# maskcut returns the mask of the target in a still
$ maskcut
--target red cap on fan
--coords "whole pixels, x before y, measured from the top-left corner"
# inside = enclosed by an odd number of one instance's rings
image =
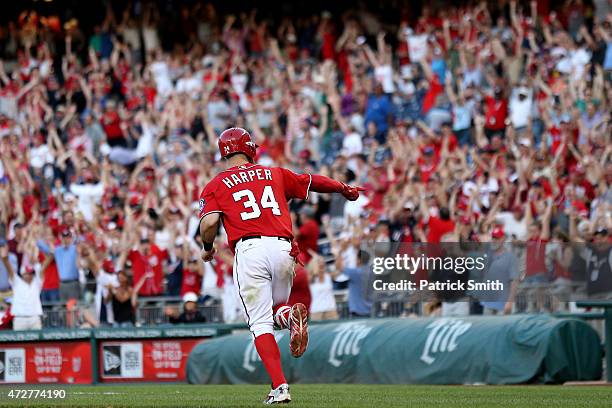
[[[59,230],[61,236],[66,237],[70,236],[72,233],[70,229],[67,225],[62,225]]]
[[[492,231],[492,238],[497,239],[502,238],[506,235],[505,234],[503,227],[499,226],[496,226]]]
[[[102,264],[102,267],[105,272],[110,273],[110,274],[115,273],[115,270],[114,265],[111,259],[105,259]]]
[[[299,158],[307,160],[310,160],[311,154],[310,150],[306,149],[304,149],[299,152]]]
[[[132,195],[129,200],[129,205],[133,207],[141,204],[141,197],[138,195]]]

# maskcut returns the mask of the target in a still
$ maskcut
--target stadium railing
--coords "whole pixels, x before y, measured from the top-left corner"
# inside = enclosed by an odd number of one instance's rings
[[[561,296],[549,290],[540,291],[544,286],[538,284],[524,285],[518,293],[515,304],[514,313],[571,313],[575,310],[580,317],[575,301],[571,298]],[[74,306],[68,307],[63,303],[56,302],[43,304],[43,328],[74,328],[82,326],[86,320],[84,313],[95,314],[93,305],[81,304]],[[374,318],[395,317],[420,316],[424,315],[424,302],[419,299],[382,293],[378,298],[373,300],[370,317]],[[180,310],[182,301],[177,297],[153,297],[149,298],[141,298],[136,309],[136,326],[152,326],[170,323],[165,311],[169,307]],[[209,323],[223,323],[223,305],[221,300],[213,300],[199,306],[199,310]],[[339,319],[350,319],[351,315],[348,306],[348,297],[345,290],[338,290],[336,294],[336,305]],[[470,300],[472,306],[476,305],[478,301]],[[598,331],[602,332],[602,327],[598,327]]]
[[[87,320],[84,313],[89,313],[93,316],[95,315],[94,308],[83,305],[79,305],[76,307],[68,307],[64,304],[59,303],[43,305],[43,311],[42,322],[43,328],[77,328],[87,324]],[[135,312],[136,322],[136,326],[151,326],[169,323],[169,319],[165,312],[167,306],[180,307],[180,303],[172,299],[157,298],[153,303],[150,298],[145,301],[140,302]],[[216,323],[223,323],[223,312],[221,304],[214,304],[212,305],[199,305],[199,311],[205,317],[207,322]]]

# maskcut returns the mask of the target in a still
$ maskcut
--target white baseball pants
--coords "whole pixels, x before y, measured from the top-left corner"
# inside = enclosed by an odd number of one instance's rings
[[[291,250],[291,243],[276,237],[264,237],[240,241],[236,244],[233,271],[233,277],[243,308],[246,321],[255,338],[266,333],[273,334],[273,307],[279,304],[286,303],[289,297],[294,276],[295,260],[289,254]]]

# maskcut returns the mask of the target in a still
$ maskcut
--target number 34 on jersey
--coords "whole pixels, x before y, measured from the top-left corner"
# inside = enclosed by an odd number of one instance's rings
[[[263,192],[259,201],[259,205],[254,193],[250,190],[246,189],[235,192],[232,195],[234,201],[243,203],[245,209],[250,210],[241,212],[240,216],[242,220],[249,220],[259,218],[262,214],[261,209],[271,209],[272,214],[279,217],[281,213],[279,205],[274,195],[273,189],[270,185],[266,185],[263,190]]]

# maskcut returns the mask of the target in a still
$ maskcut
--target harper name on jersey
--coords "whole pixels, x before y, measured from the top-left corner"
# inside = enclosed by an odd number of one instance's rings
[[[221,180],[228,188],[232,188],[239,184],[244,183],[252,182],[255,180],[272,180],[272,174],[271,170],[267,169],[254,169],[256,170],[239,171],[228,176],[223,178]]]

